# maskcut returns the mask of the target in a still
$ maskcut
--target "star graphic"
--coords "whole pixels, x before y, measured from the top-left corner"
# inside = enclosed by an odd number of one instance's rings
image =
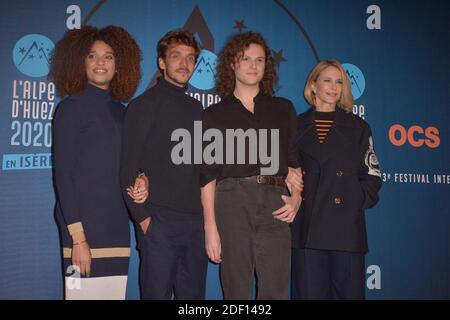
[[[20,53],[23,54],[24,54],[26,50],[24,49],[26,48],[21,47],[19,50]]]
[[[34,55],[30,54],[32,55],[29,55],[29,58],[32,59],[34,58]]]
[[[197,71],[198,73],[202,73],[202,69],[200,67]]]
[[[245,30],[247,27],[245,25],[245,24],[244,20],[235,20],[235,26],[233,28],[239,29],[238,30],[240,34],[244,28]]]
[[[41,55],[39,55],[39,59],[42,59],[44,57]]]
[[[281,62],[283,62],[287,61],[283,56],[283,49],[281,49],[281,50],[277,52],[271,49],[273,57],[276,67],[277,66],[278,69]]]

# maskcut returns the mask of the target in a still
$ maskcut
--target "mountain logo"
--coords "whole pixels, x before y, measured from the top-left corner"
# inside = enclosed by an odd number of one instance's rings
[[[217,56],[212,52],[208,50],[204,49],[200,53],[192,76],[190,79],[189,84],[198,89],[203,90],[209,90],[214,88],[215,84],[216,66]]]
[[[344,63],[343,66],[346,71],[347,74],[351,84],[353,98],[356,100],[361,97],[364,92],[366,84],[365,78],[361,70],[356,66],[352,64],[348,63]]]
[[[54,45],[52,41],[44,35],[38,34],[28,34],[17,41],[14,47],[12,55],[13,55],[13,60],[15,65],[20,72],[31,77],[45,77],[49,72],[49,57]]]

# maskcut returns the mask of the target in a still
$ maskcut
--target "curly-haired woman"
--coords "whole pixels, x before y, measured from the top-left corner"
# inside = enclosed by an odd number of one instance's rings
[[[57,44],[52,54],[50,77],[54,82],[58,92],[63,99],[58,106],[53,125],[54,129],[54,177],[56,192],[56,219],[61,233],[65,279],[65,299],[125,299],[130,249],[129,220],[119,181],[122,124],[125,108],[117,101],[127,101],[133,96],[141,77],[140,67],[141,53],[135,41],[123,28],[110,26],[100,29],[84,25],[82,29],[69,30]],[[148,197],[148,180],[141,175],[136,178],[135,185],[128,188],[128,195],[141,204]]]
[[[257,280],[257,299],[289,299],[289,291],[291,240],[289,223],[293,221],[301,201],[299,187],[292,186],[290,196],[286,187],[285,179],[289,172],[298,167],[293,140],[296,132],[296,113],[291,101],[274,96],[273,86],[277,78],[271,51],[260,33],[248,32],[231,37],[220,54],[217,72],[217,90],[222,99],[220,103],[207,109],[204,115],[203,124],[204,129],[218,129],[224,137],[229,135],[230,129],[236,133],[245,131],[245,154],[242,154],[242,149],[226,142],[223,154],[226,160],[203,166],[201,175],[202,201],[204,208],[205,240],[207,253],[212,262],[221,263],[221,278],[225,299],[252,299],[253,278],[256,272]],[[252,136],[259,141],[252,145]],[[269,169],[267,159],[269,154],[271,161]]]

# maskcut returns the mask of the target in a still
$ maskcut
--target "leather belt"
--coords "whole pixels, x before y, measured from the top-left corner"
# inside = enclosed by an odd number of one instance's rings
[[[286,187],[286,184],[284,179],[280,177],[270,176],[265,176],[257,175],[259,176],[254,176],[246,177],[243,179],[248,180],[259,184],[274,185],[284,187]]]

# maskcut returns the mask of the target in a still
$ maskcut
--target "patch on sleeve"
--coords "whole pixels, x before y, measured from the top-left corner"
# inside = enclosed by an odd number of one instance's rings
[[[367,152],[366,150],[365,159],[365,165],[367,166],[368,170],[368,174],[376,176],[381,177],[381,174],[378,160],[374,150],[372,136],[370,136],[369,139],[369,146]]]

